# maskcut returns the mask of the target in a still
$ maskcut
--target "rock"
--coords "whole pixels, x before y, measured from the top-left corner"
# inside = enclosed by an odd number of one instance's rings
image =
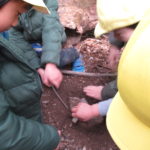
[[[78,105],[78,103],[83,102],[88,103],[85,98],[71,97],[69,97],[69,99],[70,109],[74,108],[73,107]]]
[[[75,97],[69,97],[69,99],[70,109],[74,108],[73,107],[78,105],[78,103],[83,102],[87,103],[87,101],[83,98],[79,99],[81,98]],[[72,121],[75,125],[78,121],[78,118],[72,118]]]
[[[87,31],[94,29],[97,22],[96,5],[96,0],[81,0],[59,0],[59,7],[58,11],[62,25],[66,28],[73,29],[77,31],[75,32],[82,34],[86,32]]]

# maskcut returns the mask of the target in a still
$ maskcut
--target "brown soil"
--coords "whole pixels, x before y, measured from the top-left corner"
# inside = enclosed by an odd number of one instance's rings
[[[117,146],[115,145],[108,132],[106,128],[105,119],[105,117],[102,123],[93,123],[95,124],[89,123],[91,122],[86,123],[79,121],[75,124],[72,121],[72,119],[70,111],[64,107],[64,106],[60,101],[54,92],[52,88],[50,88],[44,87],[44,92],[42,96],[42,107],[44,119],[44,122],[48,124],[53,125],[60,130],[61,130],[61,142],[59,150],[118,150]],[[90,104],[94,103],[98,102],[97,101],[91,98],[85,96],[83,92],[83,87],[87,86],[88,85],[102,85],[114,79],[111,77],[90,77],[80,76],[68,75],[64,75],[64,79],[62,84],[61,85],[61,86],[57,91],[67,106],[69,107],[69,98],[71,97],[86,98],[86,99]],[[100,69],[100,70],[95,69],[94,70],[95,66],[93,72],[109,72],[111,71],[105,68],[105,67]],[[87,60],[89,59],[90,57],[85,57],[88,55],[84,55],[84,62],[93,64],[93,62]],[[97,50],[93,60],[97,60],[98,56],[99,57],[101,61],[102,56],[98,54]],[[90,66],[90,68],[85,67],[88,71],[89,69],[91,73],[92,72],[91,67],[92,65],[88,64],[87,66]],[[93,57],[92,53],[90,55]],[[88,53],[84,53],[82,54],[86,54]],[[93,52],[94,50],[90,51]]]
[[[79,121],[76,125],[72,123],[72,119],[69,111],[65,109],[65,108],[62,104],[58,99],[52,89],[48,88],[44,88],[45,91],[42,97],[42,103],[43,109],[44,121],[48,124],[54,125],[56,127],[60,130],[61,130],[62,134],[61,150],[118,150],[111,138],[106,128],[105,122],[105,118],[104,121],[100,124],[96,124],[92,126],[86,123],[80,122]],[[59,90],[58,91],[59,95],[63,98],[64,102],[69,106],[69,97],[79,97],[81,98],[86,97],[86,98],[91,104],[94,100],[89,98],[84,95],[82,91],[83,87],[91,84],[98,85],[105,82],[107,82],[111,79],[102,78],[96,79],[92,77],[90,79],[85,77],[65,76],[62,84]]]

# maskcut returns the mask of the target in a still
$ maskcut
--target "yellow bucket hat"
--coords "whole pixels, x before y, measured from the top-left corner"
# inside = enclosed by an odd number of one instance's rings
[[[28,3],[34,6],[32,7],[39,11],[43,13],[47,13],[50,14],[50,11],[49,10],[43,1],[44,0],[23,0],[23,1]]]
[[[118,76],[118,87],[119,91],[113,100],[110,106],[107,116],[107,127],[112,137],[121,150],[150,150],[150,41],[149,43],[150,35],[150,9],[144,18],[140,22],[140,23],[136,29],[123,52],[119,65]]]
[[[98,22],[95,28],[94,35],[95,33],[95,37],[98,37],[105,33],[109,32],[113,30],[131,25],[137,23],[142,17],[146,9],[149,8],[149,4],[150,4],[149,0],[139,0],[141,1],[133,0],[97,0],[97,8]]]

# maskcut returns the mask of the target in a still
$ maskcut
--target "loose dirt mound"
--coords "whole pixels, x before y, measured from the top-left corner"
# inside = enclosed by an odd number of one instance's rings
[[[109,57],[110,51],[110,45],[106,36],[102,36],[100,39],[92,38],[87,38],[87,39],[83,41],[78,44],[78,49],[82,55],[83,57],[85,67],[85,71],[88,72],[103,72],[107,71],[103,68],[109,68],[108,55]],[[108,69],[107,70],[108,72]]]

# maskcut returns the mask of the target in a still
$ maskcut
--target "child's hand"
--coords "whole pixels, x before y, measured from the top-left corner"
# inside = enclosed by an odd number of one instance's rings
[[[53,85],[57,88],[59,88],[60,85],[62,81],[63,77],[62,73],[60,71],[55,64],[47,63],[49,64],[46,64],[45,70],[41,69],[42,68],[38,69],[38,73],[40,74],[43,84],[44,84],[49,87],[52,85]]]
[[[87,86],[83,88],[83,92],[88,96],[94,98],[98,100],[101,100],[102,98],[101,94],[102,92],[103,86],[94,86],[90,85],[92,86]]]
[[[46,63],[45,72],[45,84],[48,86],[52,85],[51,84],[55,86],[56,88],[60,88],[59,87],[62,81],[63,77],[62,73],[60,71],[55,64],[48,63],[47,65]]]
[[[81,102],[81,104],[80,102],[77,106],[73,107],[71,111],[72,111],[72,117],[78,118],[79,119],[83,121],[87,121],[99,115],[98,106],[98,104],[90,105],[86,103]]]
[[[117,39],[124,42],[127,42],[131,36],[134,30],[134,29],[127,27],[119,29],[118,29],[114,31],[114,34]]]

